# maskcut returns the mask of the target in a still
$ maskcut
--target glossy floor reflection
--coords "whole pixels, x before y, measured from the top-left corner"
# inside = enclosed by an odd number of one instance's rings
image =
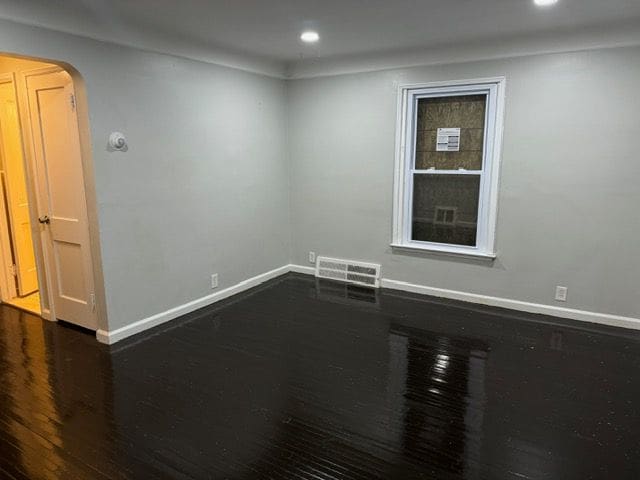
[[[292,274],[109,348],[98,344],[89,334],[47,322],[9,307],[0,306],[0,478],[19,479],[287,478],[314,479],[640,479],[640,337],[639,333],[386,291],[372,292]]]

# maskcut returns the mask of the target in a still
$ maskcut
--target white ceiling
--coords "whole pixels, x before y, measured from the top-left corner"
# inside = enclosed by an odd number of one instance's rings
[[[543,36],[551,32],[601,26],[615,28],[616,23],[640,19],[640,0],[561,0],[553,7],[537,8],[531,0],[57,0],[0,0],[0,17],[118,43],[205,59],[219,58],[225,63],[247,68],[252,63],[256,70],[281,72],[300,61],[354,58],[385,52],[454,45],[519,36]],[[316,29],[322,38],[316,46],[303,45],[297,38],[304,28]]]

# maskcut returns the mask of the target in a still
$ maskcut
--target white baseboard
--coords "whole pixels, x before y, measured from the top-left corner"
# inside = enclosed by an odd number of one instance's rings
[[[291,265],[286,265],[281,267],[245,280],[220,291],[192,301],[146,318],[112,331],[98,330],[96,333],[96,337],[99,342],[107,344],[113,344],[121,340],[149,329],[204,307],[212,304],[256,286],[264,282],[287,273],[291,270]]]
[[[391,289],[462,301],[472,303],[499,307],[531,313],[548,315],[563,318],[636,330],[640,330],[640,319],[636,318],[569,308],[510,299],[432,287],[395,280],[382,278],[380,287]],[[315,275],[315,268],[291,264],[290,271]]]
[[[299,273],[307,274],[311,275],[315,275],[315,267],[311,266],[304,266],[300,265],[290,264],[289,267],[289,271]]]
[[[632,329],[640,330],[640,319],[615,315],[568,308],[509,299],[431,287],[383,278],[380,285],[385,288],[404,291],[473,303],[505,308],[532,313],[549,315],[562,318]]]
[[[640,319],[609,314],[599,313],[549,305],[532,303],[510,299],[431,287],[383,278],[380,285],[384,288],[404,291],[473,303],[487,305],[581,321],[632,329],[640,330]],[[251,278],[220,291],[192,301],[112,331],[98,330],[95,335],[99,342],[107,344],[113,344],[121,340],[159,325],[254,287],[264,282],[290,272],[315,275],[315,267],[289,264]]]

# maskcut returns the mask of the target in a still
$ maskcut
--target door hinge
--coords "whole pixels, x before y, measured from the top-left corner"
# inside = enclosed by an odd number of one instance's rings
[[[75,111],[76,107],[76,99],[74,94],[70,94],[70,104],[73,111]]]
[[[17,266],[15,264],[10,266],[10,272],[13,277],[17,276]]]
[[[90,296],[91,307],[92,311],[95,311],[96,307],[96,297],[94,293],[93,292]]]

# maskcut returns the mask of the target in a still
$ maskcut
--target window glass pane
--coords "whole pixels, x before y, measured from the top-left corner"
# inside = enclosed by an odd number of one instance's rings
[[[412,233],[412,240],[470,246],[475,246],[476,242],[480,181],[480,175],[414,174]]]
[[[424,98],[418,100],[415,163],[415,169],[422,169],[455,170],[462,168],[469,170],[482,170],[484,143],[485,115],[487,94],[473,95]],[[438,129],[460,129],[459,142],[455,142],[455,138],[451,138],[448,151],[438,151]]]

